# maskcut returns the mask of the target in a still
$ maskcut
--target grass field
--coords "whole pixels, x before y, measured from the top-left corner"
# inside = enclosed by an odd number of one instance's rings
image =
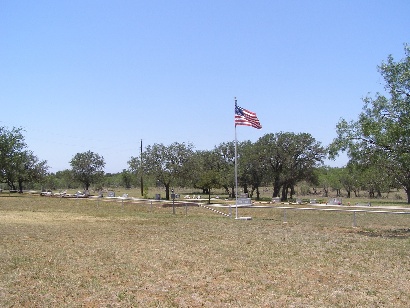
[[[193,206],[177,208],[174,216],[171,207],[163,207],[163,202],[111,202],[31,196],[6,196],[0,197],[0,307],[407,307],[410,300],[410,215],[371,214],[365,213],[358,215],[358,228],[352,228],[351,214],[339,212],[303,211],[287,211],[287,223],[283,223],[283,210],[269,209],[239,209],[242,216],[252,216],[253,220],[243,221],[227,218],[205,209]]]

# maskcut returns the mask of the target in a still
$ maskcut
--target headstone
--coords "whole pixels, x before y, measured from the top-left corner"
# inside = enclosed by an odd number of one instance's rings
[[[331,205],[342,205],[342,199],[340,198],[332,198],[328,200],[328,204]]]
[[[238,198],[237,200],[237,204],[240,205],[252,205],[251,198]]]
[[[115,197],[115,192],[113,191],[109,191],[108,193],[108,197]]]

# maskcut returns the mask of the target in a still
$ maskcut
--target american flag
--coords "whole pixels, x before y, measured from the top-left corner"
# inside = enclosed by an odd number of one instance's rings
[[[250,111],[240,107],[238,107],[235,101],[235,126],[240,125],[251,126],[257,129],[261,129],[262,127],[257,117],[256,113]]]

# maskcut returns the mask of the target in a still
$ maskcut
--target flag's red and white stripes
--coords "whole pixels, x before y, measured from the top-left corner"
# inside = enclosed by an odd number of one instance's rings
[[[238,125],[251,126],[258,129],[261,129],[262,127],[256,114],[256,113],[250,111],[240,107],[235,103],[235,126]]]

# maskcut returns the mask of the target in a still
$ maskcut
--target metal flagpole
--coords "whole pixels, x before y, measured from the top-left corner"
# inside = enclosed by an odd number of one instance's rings
[[[141,162],[140,168],[140,172],[141,172],[140,176],[141,192],[141,196],[145,195],[144,194],[143,181],[143,168],[142,170],[143,162],[142,157],[143,151],[143,147],[142,140],[141,138],[140,154],[140,164]]]
[[[235,125],[235,161],[234,159],[235,165],[235,201],[236,215],[236,219],[238,219],[238,189],[237,172],[237,137],[236,126],[236,122]],[[236,96],[235,98],[235,109],[237,103]]]

